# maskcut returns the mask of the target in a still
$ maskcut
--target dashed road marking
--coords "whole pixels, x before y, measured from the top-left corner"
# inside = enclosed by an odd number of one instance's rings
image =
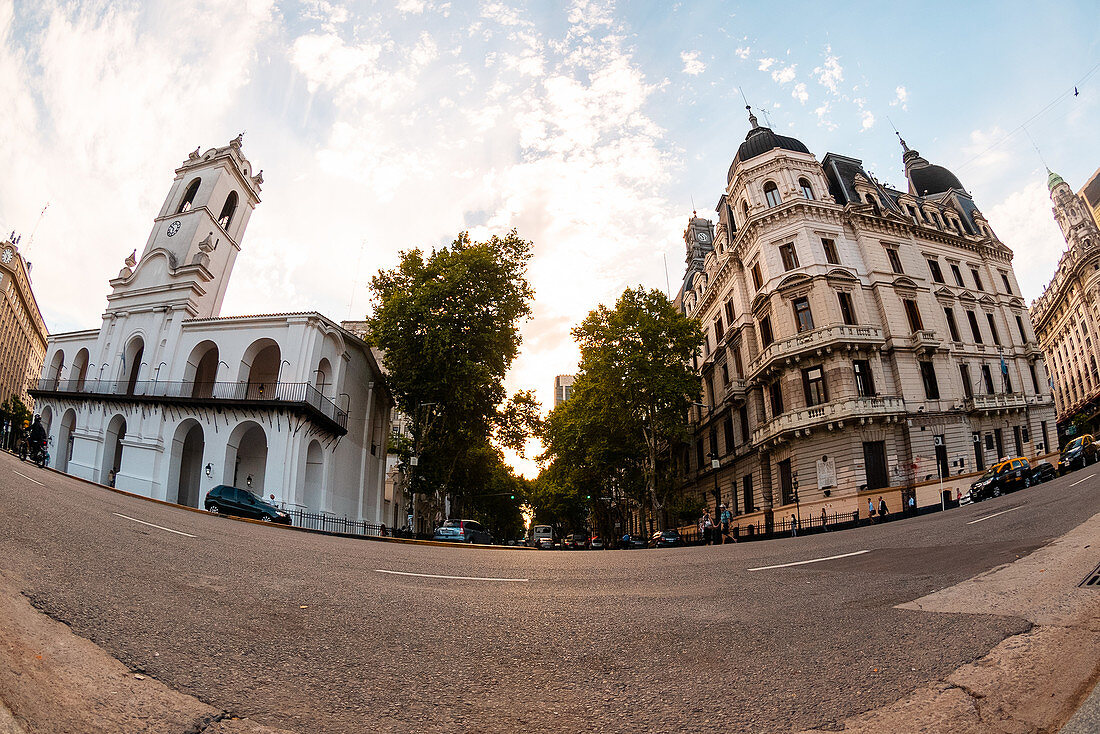
[[[756,571],[797,566],[861,555],[870,552],[868,549],[832,556],[781,564],[746,569],[749,571]]]
[[[117,516],[128,520],[176,534],[191,538],[195,538],[196,536],[191,534],[154,524],[118,513],[111,513]]]
[[[975,524],[979,522],[999,516],[1018,509],[1022,509],[1023,505],[1011,508],[976,519],[965,524],[970,525]]]
[[[379,569],[375,569],[376,572],[387,574],[417,577],[457,580],[484,581],[503,582],[529,582],[528,578],[505,578],[483,577],[474,577],[443,575],[419,573],[407,572]]]
[[[1091,474],[1086,477],[1075,482],[1070,484],[1071,485],[1068,486],[1073,487],[1095,476],[1095,474]]]
[[[17,471],[12,470],[12,474],[13,473],[26,479],[40,486],[46,486],[42,483],[28,476]]]

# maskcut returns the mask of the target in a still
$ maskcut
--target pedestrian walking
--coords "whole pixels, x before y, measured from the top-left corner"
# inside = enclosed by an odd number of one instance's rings
[[[825,507],[822,507],[821,516],[821,522],[823,531],[826,532],[828,531],[827,524],[827,512]]]
[[[702,521],[704,543],[709,544],[713,544],[713,537],[714,525],[708,509],[704,513]]]
[[[881,495],[878,499],[879,503],[879,515],[882,520],[885,521],[888,515],[888,508],[886,502]]]
[[[874,517],[876,512],[873,500],[872,501],[869,497],[868,502],[868,515],[869,523],[874,523]]]
[[[910,514],[915,514],[916,510],[915,495],[910,495],[908,502],[908,507]]]
[[[724,504],[720,504],[720,525],[721,535],[720,544],[724,544],[728,536],[730,523],[732,518],[731,514]]]
[[[791,525],[791,537],[797,537],[797,521],[795,515],[792,514],[790,519]]]

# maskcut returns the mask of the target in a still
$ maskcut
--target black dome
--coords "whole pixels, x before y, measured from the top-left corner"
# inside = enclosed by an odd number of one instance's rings
[[[771,129],[764,127],[755,127],[748,134],[745,141],[741,144],[728,172],[727,183],[732,181],[734,169],[738,164],[775,149],[781,149],[810,154],[808,148],[800,141],[794,138],[774,134]]]
[[[934,165],[930,165],[923,167],[910,168],[909,175],[910,184],[912,189],[911,193],[921,196],[928,194],[936,194],[945,192],[952,188],[962,191],[966,191],[958,178],[950,171],[942,166]]]

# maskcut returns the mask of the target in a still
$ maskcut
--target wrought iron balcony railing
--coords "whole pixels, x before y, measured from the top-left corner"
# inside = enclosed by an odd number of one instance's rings
[[[901,413],[905,411],[905,404],[902,398],[890,396],[848,398],[786,412],[772,419],[753,431],[752,438],[754,444],[758,444],[792,430],[799,430],[833,422]]]
[[[259,382],[204,382],[170,381],[80,380],[40,379],[30,391],[33,396],[59,396],[89,399],[118,398],[132,399],[142,402],[165,402],[181,404],[206,404],[269,405],[273,407],[303,407],[337,427],[339,433],[345,433],[347,428],[347,412],[338,408],[334,402],[309,383]]]

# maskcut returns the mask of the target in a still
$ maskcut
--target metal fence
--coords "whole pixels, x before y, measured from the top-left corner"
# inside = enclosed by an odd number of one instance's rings
[[[163,398],[167,399],[251,402],[278,402],[306,404],[346,430],[348,414],[310,383],[264,382],[210,382],[178,381],[76,380],[39,379],[37,383],[37,391],[106,396]]]
[[[333,533],[365,537],[393,537],[414,539],[429,540],[434,536],[429,534],[417,533],[405,530],[392,528],[383,525],[354,520],[346,516],[340,517],[327,513],[314,513],[298,508],[286,511],[291,516],[292,526]]]

